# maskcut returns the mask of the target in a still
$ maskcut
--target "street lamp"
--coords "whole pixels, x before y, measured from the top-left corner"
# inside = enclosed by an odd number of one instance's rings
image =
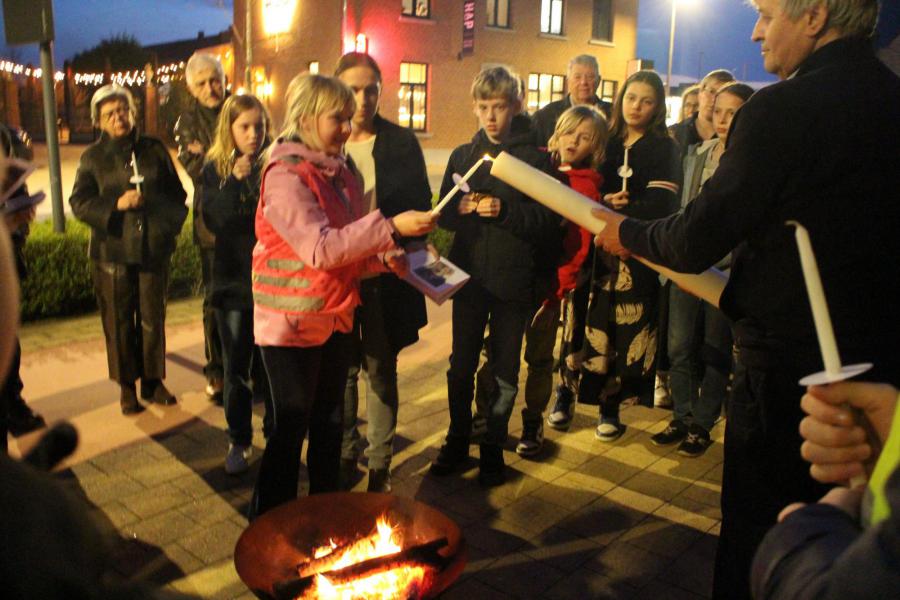
[[[677,7],[679,3],[688,4],[694,0],[671,0],[671,14],[669,39],[668,60],[666,83],[666,96],[669,96],[671,92],[671,81],[675,28]]]

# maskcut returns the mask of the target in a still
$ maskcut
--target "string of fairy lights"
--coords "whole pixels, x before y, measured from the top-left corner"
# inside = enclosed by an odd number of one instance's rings
[[[143,68],[129,71],[121,71],[109,74],[108,79],[105,73],[74,73],[73,77],[75,84],[89,86],[99,86],[105,83],[110,82],[125,86],[143,86],[146,82],[147,73]],[[33,68],[4,59],[0,59],[0,71],[16,76],[21,76],[39,79],[42,75],[41,67]],[[185,65],[183,61],[159,66],[154,70],[156,84],[164,84],[181,76]],[[56,71],[54,75],[55,81],[61,81],[66,77],[62,71]]]

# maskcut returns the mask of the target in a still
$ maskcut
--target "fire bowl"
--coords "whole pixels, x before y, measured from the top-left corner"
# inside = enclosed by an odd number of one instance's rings
[[[404,548],[432,542],[446,538],[447,543],[438,553],[446,560],[443,567],[436,573],[423,597],[434,597],[454,582],[465,566],[467,555],[465,542],[457,525],[436,509],[417,501],[388,494],[339,492],[304,497],[277,507],[259,517],[244,530],[235,547],[234,558],[236,569],[243,582],[260,598],[268,600],[277,598],[275,585],[298,577],[298,566],[311,560],[314,549],[335,541],[348,541],[370,533],[379,517],[387,516],[402,536]]]

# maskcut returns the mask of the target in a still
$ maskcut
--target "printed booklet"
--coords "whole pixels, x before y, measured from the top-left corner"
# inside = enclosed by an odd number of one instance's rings
[[[409,270],[404,279],[413,286],[439,305],[456,293],[470,278],[468,274],[444,257],[434,255],[425,248],[407,253],[409,264]]]

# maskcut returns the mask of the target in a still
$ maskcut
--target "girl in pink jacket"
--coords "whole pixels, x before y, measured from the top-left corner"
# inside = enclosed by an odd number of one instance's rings
[[[366,214],[358,175],[347,166],[342,153],[355,109],[354,95],[340,80],[306,73],[295,78],[287,88],[287,114],[280,138],[272,147],[263,178],[256,223],[257,244],[253,253],[252,282],[254,302],[254,332],[270,382],[275,419],[261,463],[250,511],[251,519],[282,503],[296,498],[301,447],[309,430],[307,461],[311,494],[337,490],[342,433],[342,397],[349,363],[348,334],[352,329],[354,309],[359,304],[358,281],[362,272],[392,270],[402,275],[407,267],[404,253],[394,243],[395,236],[419,236],[434,228],[434,219],[429,212],[408,211],[387,220],[378,210]]]

